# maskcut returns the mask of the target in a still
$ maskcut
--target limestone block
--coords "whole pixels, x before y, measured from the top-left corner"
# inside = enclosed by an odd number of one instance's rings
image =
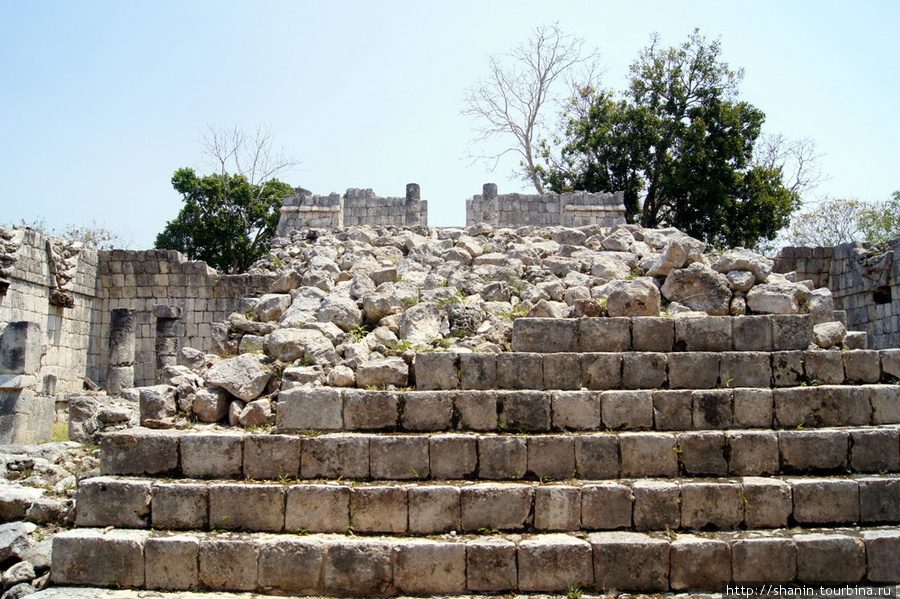
[[[692,352],[703,351],[714,352],[729,351],[733,348],[731,318],[723,316],[705,316],[707,317],[684,318],[675,318],[675,335],[674,348],[678,351],[685,351]]]
[[[777,351],[786,350],[805,350],[813,341],[813,324],[811,316],[807,314],[771,314],[773,350]]]
[[[202,585],[208,588],[219,590],[248,591],[256,590],[257,585],[259,548],[255,541],[237,536],[217,535],[201,539],[199,554],[199,578]]]
[[[867,562],[867,568],[866,579],[872,583],[888,583],[895,584],[900,578],[900,531],[892,530],[871,530],[862,532],[862,537],[865,547]]]
[[[728,475],[759,475],[776,474],[779,470],[779,453],[777,436],[771,431],[725,431],[726,453],[728,457]]]
[[[464,353],[459,355],[460,383],[460,389],[472,389],[485,390],[497,388],[497,355],[493,353]]]
[[[773,394],[771,389],[738,388],[733,390],[733,427],[738,428],[771,428],[773,420]]]
[[[678,529],[681,525],[680,496],[680,489],[678,485],[670,482],[655,480],[638,480],[632,485],[633,501],[633,521],[635,530],[653,530]]]
[[[772,377],[774,386],[779,387],[790,387],[800,385],[804,380],[803,357],[804,352],[796,351],[781,351],[772,353]]]
[[[581,528],[592,530],[605,530],[626,529],[631,528],[633,495],[631,488],[622,484],[613,482],[583,486],[581,490]]]
[[[628,477],[655,476],[664,476],[669,477],[676,476],[678,472],[678,463],[676,451],[676,438],[673,434],[661,433],[623,433],[618,435],[619,444],[621,476]]]
[[[885,380],[889,382],[893,382],[893,380],[900,380],[900,349],[892,348],[894,349],[884,349],[880,351],[882,372]]]
[[[749,528],[782,528],[786,526],[793,510],[791,486],[782,480],[767,478],[746,477],[741,480],[744,505],[744,517],[745,525]]]
[[[727,542],[688,535],[679,535],[671,544],[670,586],[672,590],[720,590],[723,581],[728,581],[732,579],[731,563],[732,561],[730,548]]]
[[[527,470],[527,447],[526,438],[519,436],[486,435],[478,438],[478,462],[479,466],[478,477],[484,479],[517,479],[523,477]]]
[[[770,388],[771,384],[771,368],[770,357],[767,352],[727,352],[720,355],[720,363],[719,382],[721,386],[730,388],[743,387]]]
[[[228,530],[240,530],[274,532],[283,531],[285,519],[285,495],[283,486],[274,484],[246,484],[230,483],[228,484],[212,484],[209,489],[209,528]]]
[[[418,595],[433,595],[462,594],[466,589],[466,547],[463,543],[418,539],[408,539],[394,544],[394,583],[399,592]]]
[[[283,435],[260,434],[247,436],[244,441],[243,471],[247,478],[259,480],[277,480],[281,478],[295,478],[299,476],[300,468],[301,438]]]
[[[593,583],[593,567],[591,546],[586,541],[566,535],[558,534],[550,534],[521,541],[518,546],[519,578],[518,585],[519,591],[536,592],[565,592],[572,586],[585,587]]]
[[[450,428],[453,414],[453,401],[450,393],[444,392],[415,392],[404,393],[399,397],[402,403],[401,416],[401,424],[403,429],[413,431],[431,431],[446,430]]]
[[[712,389],[717,387],[719,372],[719,355],[711,352],[694,351],[686,353],[671,353],[667,355],[668,363],[668,380],[670,388]]]
[[[399,534],[403,534],[407,532],[408,517],[407,489],[403,487],[389,486],[362,486],[352,488],[350,494],[350,503],[351,525],[354,531],[369,533],[373,532]]]
[[[609,591],[627,589],[640,592],[654,592],[667,591],[669,586],[670,543],[666,540],[654,538],[643,534],[628,532],[602,532],[588,535],[588,540],[592,547],[595,581],[598,590]],[[628,563],[628,567],[621,566]]]
[[[692,392],[688,390],[658,390],[652,392],[652,396],[654,419],[654,428],[661,431],[674,430],[686,430],[692,427]]]
[[[631,319],[626,317],[607,317],[603,318],[582,318],[577,320],[578,352],[624,352],[632,350],[631,333]]]
[[[848,331],[844,337],[843,346],[845,350],[866,350],[868,347],[868,336],[866,331]]]
[[[727,276],[715,272],[701,262],[695,262],[686,268],[674,269],[669,273],[660,291],[668,300],[686,305],[692,310],[705,312],[712,315],[728,315],[730,301],[732,296]],[[678,336],[676,324],[676,344]]]
[[[811,427],[857,425],[868,425],[871,412],[868,390],[860,387],[840,386],[820,386],[777,389],[773,390],[776,422],[781,426],[790,427],[807,426]]]
[[[582,527],[581,520],[581,493],[579,488],[568,486],[543,485],[535,488],[534,505],[534,528],[543,531],[569,531],[578,530]]]
[[[543,364],[542,355],[537,353],[514,353],[508,352],[496,354],[497,388],[502,389],[543,389]]]
[[[349,538],[331,540],[326,544],[323,574],[323,586],[325,594],[334,595],[372,596],[377,595],[390,595],[394,593],[393,582],[393,570],[390,544],[385,541]]]
[[[464,479],[473,476],[477,467],[477,439],[474,435],[456,434],[442,434],[429,437],[429,451],[431,475],[435,479]]]
[[[866,429],[862,430],[850,430],[850,467],[855,472],[900,472],[900,432],[896,429]]]
[[[832,480],[811,478],[813,479],[792,479],[787,482],[791,483],[794,506],[794,519],[801,524],[812,524],[827,525],[854,523],[859,520],[859,492],[857,483],[853,480]]]
[[[284,528],[286,532],[298,532],[307,531],[329,533],[346,533],[350,524],[350,489],[345,486],[310,484],[299,484],[287,487]]]
[[[602,393],[601,400],[601,409],[603,425],[608,429],[630,429],[653,428],[653,406],[652,393],[648,391],[607,391]]]
[[[442,486],[413,486],[408,489],[408,527],[410,534],[429,535],[445,533],[459,530],[460,524],[460,491],[458,487],[446,485]]]
[[[402,358],[396,357],[387,357],[389,358],[376,359],[361,363],[356,370],[357,386],[362,387],[380,387],[390,385],[405,387],[408,383],[408,366]]]
[[[900,517],[900,478],[876,477],[858,479],[860,498],[860,520],[864,523],[896,523]]]
[[[200,433],[185,435],[181,437],[182,474],[187,477],[200,478],[241,478],[243,474],[243,436],[236,434],[218,433]]]
[[[795,430],[795,431],[778,431],[782,470],[786,473],[840,472],[845,470],[848,465],[848,448],[849,436],[847,432],[839,430]]]
[[[146,573],[145,587],[152,589],[189,590],[197,588],[199,574],[198,559],[200,543],[196,537],[185,535],[174,535],[165,537],[147,538],[144,549]]]
[[[734,540],[731,544],[732,560],[732,579],[736,582],[785,582],[793,579],[796,574],[797,565],[796,546],[790,538],[751,538]]]
[[[511,346],[513,352],[534,352],[545,353],[578,351],[578,320],[570,319],[542,318],[518,318],[513,323],[512,339]]]
[[[430,352],[428,353],[417,353],[414,364],[415,372],[416,388],[422,390],[458,389],[460,385],[460,373],[459,354],[447,352]]]
[[[165,423],[172,422],[176,413],[175,388],[168,385],[157,385],[140,388],[140,421],[142,425],[158,428],[166,428]],[[171,423],[167,426],[171,429]]]
[[[590,480],[599,480],[617,478],[619,474],[619,454],[618,439],[616,435],[608,434],[586,434],[575,437],[575,450],[576,468],[579,478]]]
[[[343,396],[344,430],[372,430],[391,429],[397,426],[399,417],[397,393],[388,391],[372,391],[348,389],[342,392]]]
[[[555,353],[542,355],[543,383],[541,389],[580,389],[583,385],[583,376],[581,364],[583,354],[573,353]]]
[[[872,385],[864,387],[869,390],[869,400],[873,410],[872,419],[872,424],[893,424],[900,423],[900,385]]]
[[[733,346],[736,351],[771,351],[773,347],[771,315],[755,315],[753,316],[738,316],[733,318],[732,326]]]
[[[497,396],[495,392],[472,391],[464,391],[453,394],[456,410],[459,415],[458,428],[463,430],[482,431],[493,431],[497,429],[498,423]]]
[[[207,484],[187,483],[157,483],[153,485],[151,507],[152,514],[151,521],[154,528],[168,530],[204,530],[209,526],[208,515],[209,511],[208,488]]]
[[[151,485],[146,481],[134,481],[109,477],[94,477],[82,481],[79,486],[77,498],[77,511],[76,524],[80,527],[100,527],[113,526],[121,528],[148,528],[150,521]]]
[[[151,432],[146,429],[136,428],[104,434],[100,439],[101,453],[100,470],[107,474],[134,475],[157,475],[175,472],[178,468],[178,436],[160,431]]]
[[[389,436],[372,436],[369,443],[369,472],[371,478],[382,480],[398,480],[428,478],[430,474],[429,441],[426,436],[416,435],[393,435]]]
[[[865,545],[861,539],[839,534],[826,534],[812,533],[808,534],[795,535],[793,539],[797,547],[798,580],[803,581],[830,582],[843,582],[852,583],[861,580],[866,570]]]
[[[369,474],[369,436],[347,433],[340,433],[302,439],[300,471],[302,478],[324,478],[328,479],[341,478],[367,478]]]
[[[221,361],[208,370],[203,376],[208,385],[222,387],[237,398],[244,400],[252,400],[256,398],[263,392],[271,377],[271,373],[261,361],[260,356],[255,354],[243,354],[236,357]]]
[[[0,335],[0,374],[15,374],[36,375],[40,372],[42,355],[41,344],[41,327],[37,322],[18,321],[6,324]]]
[[[617,389],[621,387],[622,381],[622,353],[585,353],[582,358],[582,377],[585,385],[588,389],[599,390]]]
[[[724,476],[728,469],[725,457],[725,435],[721,432],[705,432],[696,432],[678,434],[678,456],[685,473],[692,476],[704,475],[715,476]]]
[[[571,478],[575,475],[575,461],[574,438],[570,436],[545,435],[532,436],[527,439],[528,472],[541,479],[552,479],[559,480]]]
[[[694,391],[692,395],[692,421],[695,429],[724,429],[732,427],[733,417],[733,394],[731,390],[711,390],[707,391]]]
[[[593,391],[556,391],[551,394],[551,411],[553,420],[552,424],[554,429],[583,430],[598,430],[601,425],[601,394]]]
[[[672,352],[674,345],[674,319],[664,317],[635,317],[631,319],[632,325],[632,346],[634,351],[651,352]]]
[[[666,366],[666,354],[645,352],[630,352],[623,355],[622,386],[626,389],[654,389],[664,387],[667,379]]]
[[[879,382],[881,375],[879,351],[873,350],[854,350],[850,351],[841,352],[844,364],[844,369],[847,380],[859,383],[875,383]]]
[[[114,530],[107,532],[101,529],[76,529],[56,534],[53,539],[51,580],[55,583],[72,585],[142,587],[145,582],[144,545],[150,531],[123,530]]]
[[[518,588],[518,574],[516,556],[517,551],[515,543],[503,538],[485,537],[472,540],[466,544],[467,590],[477,592],[492,592],[507,591]]]
[[[835,351],[806,351],[802,353],[802,359],[804,364],[805,376],[806,381],[812,384],[826,384],[828,385],[841,384],[845,381],[843,360],[841,352]]]
[[[259,586],[270,592],[274,591],[280,594],[319,594],[322,589],[321,575],[323,562],[324,544],[319,538],[291,538],[271,537],[264,540],[260,545],[258,568]]]
[[[696,530],[710,528],[724,530],[730,530],[737,529],[744,520],[744,507],[741,484],[723,482],[694,482],[681,484],[681,524],[683,528]]]
[[[551,397],[549,393],[520,391],[518,392],[501,392],[497,394],[499,413],[499,425],[503,430],[511,432],[542,432],[549,431],[551,418],[550,410],[551,402]]]
[[[468,532],[475,532],[482,528],[506,531],[520,530],[531,523],[534,489],[529,485],[506,483],[481,483],[461,488],[460,504],[461,530]]]
[[[299,387],[279,392],[276,424],[279,430],[290,431],[312,430],[321,431],[327,431],[340,430],[343,426],[343,399],[340,391],[333,388],[321,388]]]

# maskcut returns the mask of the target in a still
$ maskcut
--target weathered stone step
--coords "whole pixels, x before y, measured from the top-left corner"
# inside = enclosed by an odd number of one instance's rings
[[[615,352],[638,351],[658,352],[729,351],[759,351],[804,350],[813,342],[813,321],[808,314],[799,315],[713,316],[681,318],[663,317],[587,317],[575,319],[541,318],[519,318],[514,321],[511,344],[514,352],[554,353],[559,352]]]
[[[483,353],[427,352],[416,354],[414,367],[417,390],[519,389],[552,390],[590,389],[595,390],[620,389],[697,389],[751,387],[770,388],[828,384],[832,385],[878,383],[895,383],[900,377],[900,350],[871,350],[833,351],[794,350],[790,351],[730,351],[656,352],[632,351],[575,353],[571,352],[546,353],[524,352]]]
[[[893,528],[751,531],[733,533],[675,534],[612,532],[577,534],[451,536],[417,539],[398,537],[349,537],[345,535],[289,535],[217,533],[164,533],[147,531],[88,529],[66,531],[54,537],[52,579],[56,584],[129,587],[176,590],[199,589],[328,595],[387,596],[402,593],[428,595],[473,592],[566,592],[577,587],[619,591],[718,590],[727,581],[826,581],[886,583],[900,582],[900,532]]]
[[[596,484],[560,483],[438,483],[398,484],[303,483],[292,481],[259,484],[243,482],[169,481],[135,478],[97,477],[81,482],[77,497],[77,527],[153,528],[157,530],[224,530],[266,532],[363,533],[426,535],[490,531],[516,532],[602,530],[734,530],[742,528],[783,528],[789,526],[814,526],[900,524],[900,476],[859,476],[832,478],[817,477],[689,479],[638,479]]]
[[[277,428],[283,432],[364,431],[417,432],[466,431],[544,432],[575,430],[689,430],[747,428],[779,428],[837,426],[862,426],[900,423],[900,385],[865,385],[857,386],[824,385],[773,389],[741,388],[737,389],[570,391],[422,391],[401,392],[327,388],[299,388],[281,392],[278,403]]]
[[[286,478],[379,480],[452,479],[479,479],[494,480],[536,478],[599,480],[626,477],[676,477],[681,473],[691,476],[745,476],[791,474],[900,472],[900,429],[894,427],[739,431],[582,433],[533,435],[484,433],[408,434],[403,435],[336,433],[308,436],[198,432],[175,433],[133,429],[104,435],[101,442],[101,468],[105,474],[267,480]]]

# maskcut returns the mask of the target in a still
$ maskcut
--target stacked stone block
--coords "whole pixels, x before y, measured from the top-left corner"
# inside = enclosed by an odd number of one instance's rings
[[[292,231],[305,227],[312,227],[332,229],[359,225],[408,227],[427,226],[427,202],[422,200],[419,184],[409,183],[404,197],[379,197],[370,189],[349,188],[343,196],[333,192],[327,196],[315,195],[304,189],[295,190],[295,194],[285,197],[277,230],[278,236],[286,236]]]
[[[474,196],[466,202],[466,226],[481,223],[504,227],[534,226],[543,227],[561,226],[572,227],[595,225],[610,227],[625,223],[623,197],[623,192],[609,193],[568,192],[562,194],[550,193],[541,195],[512,193],[513,194],[498,194],[496,184],[489,183],[484,185],[482,194]]]

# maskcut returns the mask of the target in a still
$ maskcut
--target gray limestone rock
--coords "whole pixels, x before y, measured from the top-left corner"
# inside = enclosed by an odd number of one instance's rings
[[[686,268],[671,270],[660,292],[671,302],[677,302],[686,306],[692,310],[705,312],[709,315],[728,315],[732,296],[729,282],[726,276],[715,271],[699,263],[695,263]]]
[[[258,356],[253,354],[244,354],[237,357],[225,360],[217,364],[208,370],[204,377],[208,385],[221,387],[239,399],[248,400],[254,399],[260,395],[265,388],[271,377],[271,373]],[[272,334],[275,335],[284,330],[279,330]]]

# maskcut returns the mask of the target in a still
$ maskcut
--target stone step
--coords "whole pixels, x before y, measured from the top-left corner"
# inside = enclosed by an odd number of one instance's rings
[[[125,477],[96,477],[80,482],[77,498],[77,527],[152,528],[156,530],[229,530],[233,531],[421,535],[449,533],[626,530],[644,531],[719,530],[900,523],[900,476],[874,476],[687,479],[640,479],[601,483],[475,483],[469,482],[357,484],[286,481],[282,483],[184,480],[172,481]]]
[[[695,389],[753,387],[761,388],[878,383],[896,383],[900,374],[900,350],[815,351],[811,350],[771,351],[731,351],[653,352],[624,350],[613,352],[560,352],[552,353],[518,352],[489,353],[425,352],[416,354],[414,368],[417,390],[521,389],[552,390],[590,389],[595,390],[622,389]]]
[[[687,351],[757,351],[806,350],[813,341],[813,322],[810,315],[792,315],[722,316],[684,317],[586,317],[574,319],[544,318],[517,318],[513,324],[511,345],[514,352],[554,353],[559,352],[614,352],[637,351],[658,352]]]
[[[543,432],[577,430],[691,430],[745,428],[778,428],[900,424],[900,385],[822,385],[771,389],[758,388],[579,391],[378,391],[330,388],[298,388],[281,392],[278,400],[277,429],[285,432],[364,431],[413,432],[474,431]]]
[[[475,479],[498,480],[529,478],[600,480],[624,477],[735,476],[900,472],[900,427],[886,427],[682,432],[678,433],[652,432],[580,433],[530,435],[489,433],[399,434],[330,433],[313,436],[219,432],[170,432],[133,429],[103,435],[101,442],[101,469],[106,474],[164,476],[216,479],[278,480],[283,478],[381,480]]]
[[[438,595],[472,592],[567,592],[590,587],[598,591],[718,591],[728,581],[805,581],[885,584],[900,581],[900,531],[890,528],[749,531],[699,534],[610,532],[567,534],[451,536],[422,538],[322,535],[207,533],[173,533],[136,530],[80,528],[58,534],[53,541],[52,579],[56,584],[177,590],[210,590],[355,596]]]

